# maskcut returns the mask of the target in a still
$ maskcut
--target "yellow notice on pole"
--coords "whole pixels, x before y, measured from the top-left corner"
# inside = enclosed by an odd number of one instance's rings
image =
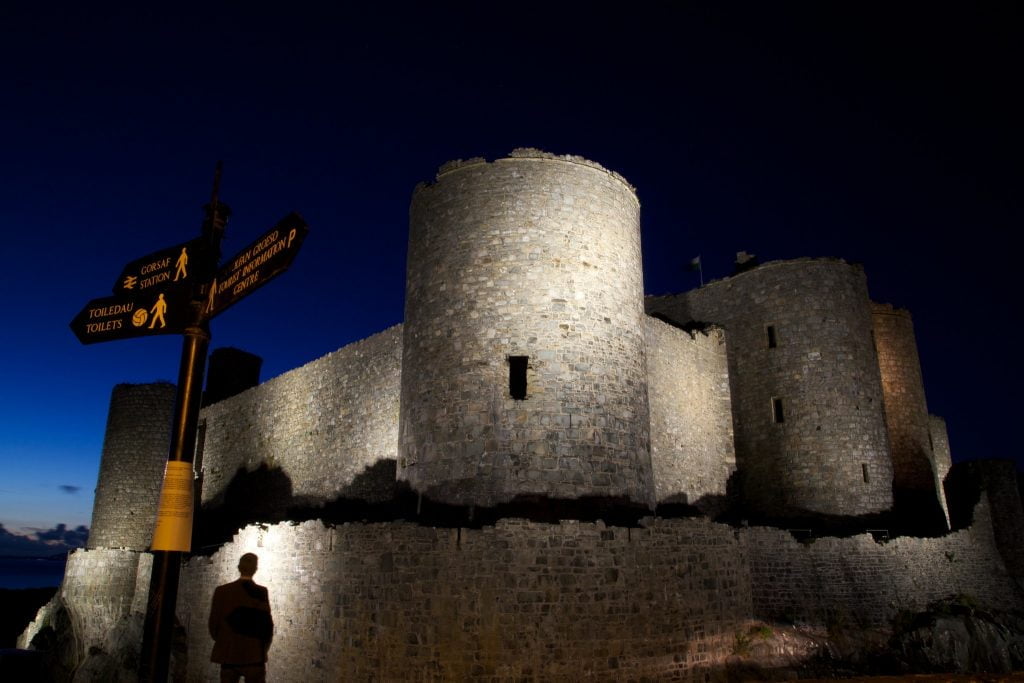
[[[151,550],[190,552],[193,515],[193,468],[192,463],[180,461],[169,461],[166,465]]]

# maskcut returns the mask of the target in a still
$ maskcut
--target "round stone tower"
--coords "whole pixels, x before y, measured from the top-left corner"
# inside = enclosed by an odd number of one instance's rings
[[[649,507],[652,498],[638,199],[624,178],[584,159],[526,149],[489,164],[480,158],[443,165],[434,184],[418,186],[412,201],[405,312],[398,477],[429,498],[450,503],[486,506],[513,500],[518,496],[575,499],[587,496],[610,497]]]
[[[892,466],[889,453],[879,368],[872,340],[872,310],[862,267],[831,259],[804,259],[766,263],[678,296],[648,299],[648,311],[665,315],[678,322],[702,321],[722,324],[726,328],[736,445],[736,455],[743,500],[753,512],[768,516],[857,515],[886,511],[892,507]]]
[[[88,544],[88,548],[124,548],[141,551],[148,549],[154,528],[157,508],[169,447],[176,388],[172,383],[160,382],[148,384],[118,384],[112,390]]]

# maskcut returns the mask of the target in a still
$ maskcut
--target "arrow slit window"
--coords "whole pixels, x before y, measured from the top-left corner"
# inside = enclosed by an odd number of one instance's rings
[[[773,397],[771,401],[772,409],[772,418],[775,423],[782,423],[785,421],[783,407],[783,402],[781,398],[777,397]]]
[[[509,368],[509,392],[512,399],[519,400],[525,400],[527,397],[527,382],[528,356],[508,356]]]

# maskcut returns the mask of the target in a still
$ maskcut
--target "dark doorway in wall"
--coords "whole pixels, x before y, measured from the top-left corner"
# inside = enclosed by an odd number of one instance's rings
[[[773,349],[777,347],[778,339],[777,341],[776,329],[774,325],[766,325],[767,348]]]
[[[512,398],[518,400],[525,400],[527,396],[527,371],[529,356],[509,356],[509,391]]]

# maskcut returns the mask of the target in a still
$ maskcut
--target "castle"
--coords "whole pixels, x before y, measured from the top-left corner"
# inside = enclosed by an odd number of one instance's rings
[[[502,159],[449,162],[433,182],[418,186],[411,201],[405,322],[259,385],[257,358],[228,349],[212,355],[195,459],[200,505],[195,554],[183,568],[177,612],[186,646],[175,655],[176,678],[215,681],[204,622],[213,586],[233,578],[238,555],[257,552],[278,626],[269,671],[274,680],[400,680],[611,679],[704,680],[730,653],[736,630],[752,618],[823,623],[840,615],[871,625],[955,592],[970,594],[983,604],[1023,606],[1022,512],[1004,463],[968,467],[962,501],[946,500],[951,463],[944,421],[928,413],[911,319],[906,311],[870,301],[863,268],[835,258],[737,264],[737,274],[680,295],[644,298],[638,199],[624,178],[584,159],[524,149]],[[173,385],[117,385],[111,402],[88,550],[71,555],[62,591],[23,635],[24,645],[62,609],[76,635],[84,675],[117,679],[117,658],[84,655],[130,650],[147,593],[150,539],[170,432]],[[798,542],[788,526],[844,533]]]

